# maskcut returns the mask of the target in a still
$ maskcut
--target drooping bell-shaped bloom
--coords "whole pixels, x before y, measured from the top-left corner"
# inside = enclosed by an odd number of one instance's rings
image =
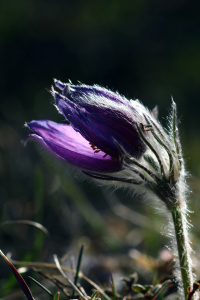
[[[131,157],[140,158],[145,151],[146,147],[139,134],[136,125],[145,121],[142,110],[137,109],[138,102],[135,106],[126,99],[118,94],[97,86],[93,86],[64,84],[59,81],[55,80],[55,85],[61,90],[61,94],[52,88],[52,94],[55,100],[55,104],[60,113],[62,113],[70,124],[61,124],[46,120],[34,121],[27,124],[34,132],[27,137],[27,140],[31,138],[36,139],[45,147],[64,160],[84,170],[103,173],[111,173],[120,171],[123,167],[121,162],[122,156],[121,148],[125,150]]]
[[[52,88],[51,92],[55,101],[55,105],[60,113],[67,119],[65,124],[55,122],[47,120],[33,121],[27,124],[27,125],[34,133],[28,135],[25,141],[31,139],[36,140],[45,148],[56,156],[69,163],[76,166],[88,175],[100,180],[117,181],[140,185],[144,184],[155,191],[155,186],[160,187],[164,178],[170,183],[177,178],[180,168],[180,154],[178,151],[178,145],[174,141],[179,139],[174,138],[172,134],[167,134],[157,120],[156,111],[151,112],[147,109],[137,100],[128,100],[124,97],[107,89],[98,86],[76,85],[69,83],[65,84],[55,79],[55,84],[59,92]]]

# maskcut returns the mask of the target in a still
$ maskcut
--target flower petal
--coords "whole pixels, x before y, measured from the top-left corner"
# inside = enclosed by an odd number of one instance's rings
[[[91,120],[91,116],[89,116],[86,110],[78,105],[70,101],[68,102],[64,101],[61,95],[57,93],[56,99],[58,109],[71,123],[74,129],[82,135],[85,139],[91,143],[96,146],[104,152],[115,158],[119,158],[120,154],[119,150],[109,130],[101,130],[101,122],[100,124],[94,120]]]
[[[68,162],[79,167],[79,168],[92,171],[109,173],[118,171],[122,169],[121,163],[117,160],[113,160],[110,156],[103,152],[93,147],[89,143],[80,133],[75,131],[70,125],[60,124],[51,121],[45,120],[40,121],[33,121],[27,124],[36,134],[32,134],[27,137],[27,139],[33,138],[37,140],[49,149],[56,155]]]
[[[87,96],[89,93],[94,95],[97,96],[104,97],[113,101],[117,103],[122,103],[127,105],[129,102],[124,98],[118,94],[111,91],[107,89],[100,87],[97,85],[91,86],[85,85],[81,85],[77,86],[75,85],[62,83],[61,81],[54,79],[54,82],[57,87],[61,90],[63,95],[68,96],[70,90],[73,91],[73,99],[76,98],[76,102],[78,98],[82,98],[85,94]]]
[[[71,93],[70,99],[60,94],[53,90],[51,91],[56,101],[56,104],[60,112],[71,122],[74,129],[82,134],[89,141],[113,157],[119,158],[120,153],[115,141],[122,146],[130,154],[138,158],[143,153],[146,148],[137,131],[136,124],[142,122],[144,117],[138,116],[136,110],[134,115],[134,109],[130,110],[127,106],[120,104],[113,106],[113,101],[109,101],[106,105],[102,105],[102,96],[97,98],[95,104],[93,103],[94,99],[90,99],[92,93],[89,93],[88,97],[91,102],[91,104],[83,100],[81,103],[81,96],[76,98],[77,92],[73,102],[71,98],[75,95]],[[105,102],[108,100],[104,98]]]

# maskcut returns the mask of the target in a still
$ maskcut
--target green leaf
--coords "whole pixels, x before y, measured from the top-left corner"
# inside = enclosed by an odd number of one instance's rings
[[[146,291],[147,292],[153,289],[155,287],[152,285],[144,285],[144,287]]]
[[[60,292],[57,292],[56,295],[55,295],[53,300],[59,300],[60,298]]]
[[[139,284],[133,284],[132,287],[132,289],[138,293],[146,294],[144,293],[146,293],[146,289],[144,288],[145,287]]]

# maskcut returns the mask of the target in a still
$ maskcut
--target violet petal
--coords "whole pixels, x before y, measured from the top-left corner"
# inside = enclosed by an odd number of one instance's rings
[[[89,93],[98,96],[102,96],[111,100],[118,103],[122,103],[127,105],[129,102],[124,98],[118,94],[111,91],[105,88],[100,87],[96,85],[92,86],[84,85],[80,85],[78,86],[70,84],[65,84],[58,80],[54,79],[54,82],[57,87],[62,91],[62,94],[68,97],[70,91],[73,91],[73,100],[75,97],[77,102],[78,98],[89,94]]]
[[[61,113],[71,122],[76,131],[80,132],[84,137],[102,150],[111,155],[112,157],[119,158],[120,155],[119,150],[115,143],[116,140],[127,152],[136,157],[139,157],[145,149],[145,145],[141,139],[136,128],[136,121],[140,118],[135,114],[134,120],[130,111],[128,111],[126,106],[121,106],[117,109],[114,107],[106,106],[90,105],[84,102],[83,103],[69,100],[69,99],[53,90],[52,92],[56,101],[56,104]]]
[[[94,150],[89,143],[80,133],[75,131],[70,125],[60,124],[51,121],[45,120],[40,121],[33,121],[27,124],[36,134],[32,134],[27,137],[27,139],[33,138],[38,140],[41,144],[52,151],[56,155],[68,162],[82,169],[87,170],[98,172],[106,172],[110,173],[119,171],[122,167],[120,162],[118,160],[114,160],[108,155],[105,156],[105,153],[97,149]]]

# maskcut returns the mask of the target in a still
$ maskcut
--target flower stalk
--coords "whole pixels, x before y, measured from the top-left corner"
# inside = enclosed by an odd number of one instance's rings
[[[192,269],[191,250],[191,249],[188,236],[187,225],[186,215],[179,202],[179,204],[178,204],[171,209],[171,212],[173,221],[176,240],[178,254],[178,258],[180,266],[184,296],[186,300],[188,299],[188,288],[193,286],[194,281]],[[194,296],[194,299],[198,299],[197,296]]]

